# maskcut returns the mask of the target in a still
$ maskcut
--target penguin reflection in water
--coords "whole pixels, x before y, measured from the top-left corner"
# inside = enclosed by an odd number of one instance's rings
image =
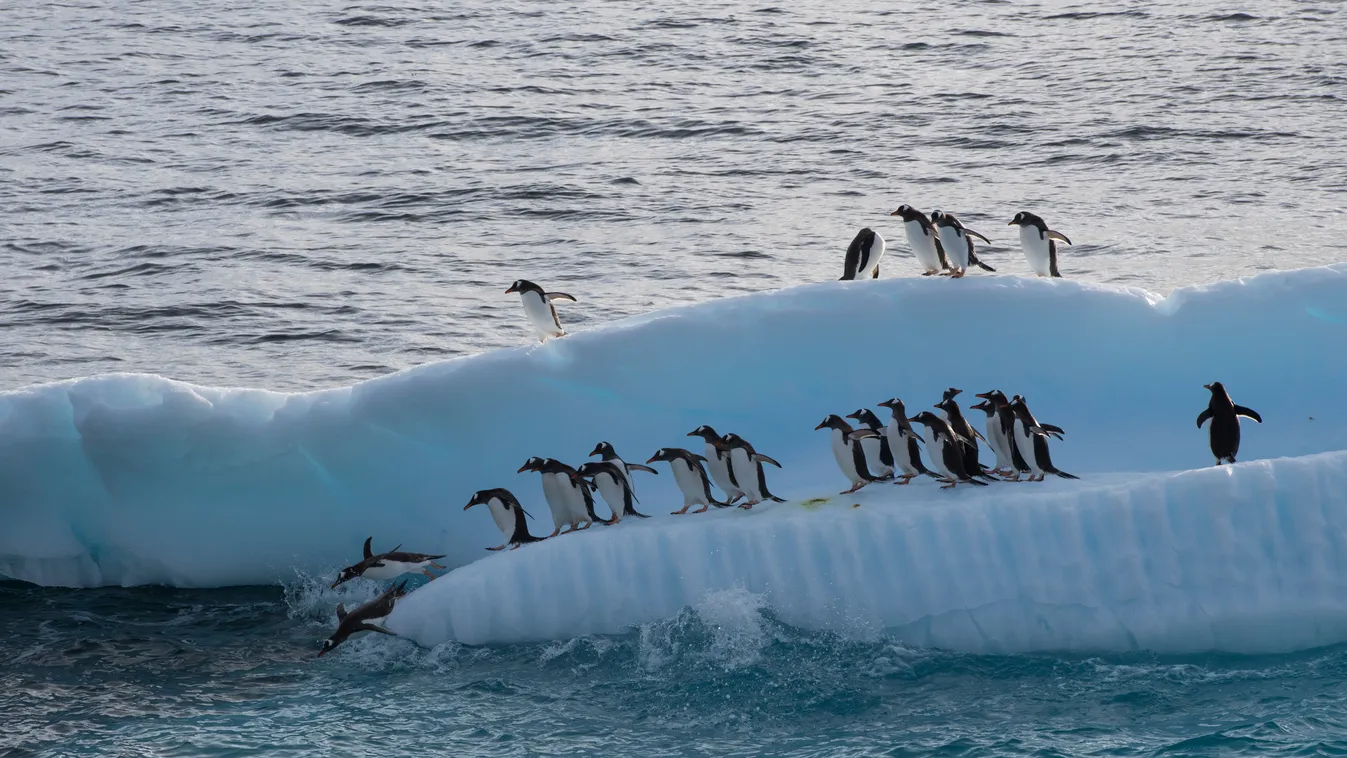
[[[434,580],[435,576],[428,568],[445,569],[434,561],[445,556],[405,552],[400,551],[400,545],[391,551],[374,555],[371,550],[372,536],[363,543],[363,559],[357,563],[342,569],[332,587],[334,588],[357,577],[378,580],[393,579],[408,573],[419,571],[427,577]]]
[[[559,292],[546,293],[541,286],[527,280],[516,280],[505,293],[519,293],[525,313],[531,325],[540,338],[540,342],[544,342],[549,338],[558,338],[567,334],[560,324],[554,303],[557,300],[568,300],[576,303],[576,298],[568,294]]]
[[[1234,404],[1222,383],[1215,382],[1203,386],[1211,392],[1209,406],[1196,418],[1199,430],[1205,422],[1210,420],[1210,448],[1219,465],[1226,462],[1235,463],[1240,443],[1241,432],[1239,418],[1243,416],[1262,424],[1261,416],[1254,410]]]
[[[323,644],[317,656],[321,657],[336,648],[353,635],[362,632],[374,632],[396,636],[397,635],[380,625],[391,613],[397,600],[406,595],[406,581],[391,587],[376,598],[361,605],[349,613],[342,604],[338,604],[336,611],[338,622],[338,628]]]

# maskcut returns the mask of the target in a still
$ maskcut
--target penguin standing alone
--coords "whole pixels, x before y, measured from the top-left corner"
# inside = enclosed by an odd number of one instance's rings
[[[843,281],[879,277],[879,263],[884,253],[886,245],[884,238],[866,226],[859,232],[849,245],[845,256]]]
[[[1038,276],[1062,278],[1058,268],[1056,242],[1060,241],[1070,245],[1071,241],[1064,235],[1059,232],[1048,229],[1046,222],[1041,217],[1029,212],[1021,211],[1007,224],[1021,227],[1019,231],[1022,250],[1030,267]]]
[[[1239,417],[1244,416],[1262,424],[1262,418],[1256,411],[1233,403],[1222,383],[1215,382],[1203,386],[1211,392],[1208,408],[1201,413],[1197,419],[1198,429],[1209,419],[1211,420],[1210,434],[1210,448],[1219,465],[1226,462],[1235,463],[1240,443],[1241,432]]]
[[[559,292],[546,293],[541,286],[527,280],[517,280],[506,290],[506,294],[519,292],[526,316],[543,343],[549,338],[565,337],[566,333],[560,324],[554,304],[558,299],[576,302],[576,298],[568,294]]]

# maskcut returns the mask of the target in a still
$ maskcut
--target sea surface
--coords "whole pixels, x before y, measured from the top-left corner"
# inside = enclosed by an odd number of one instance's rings
[[[865,225],[889,238],[883,277],[917,274],[892,210],[902,203],[951,211],[995,242],[982,257],[1002,273],[1026,274],[1010,217],[1032,209],[1076,242],[1060,254],[1065,276],[1166,292],[1177,286],[1347,260],[1347,8],[1338,2],[855,2],[752,4],[598,2],[315,3],[310,0],[44,2],[0,1],[0,390],[113,371],[149,372],[203,384],[295,390],[329,387],[532,339],[508,285],[522,276],[579,298],[559,309],[573,331],[666,306],[838,278],[846,243]],[[317,661],[336,600],[320,578],[299,576],[278,588],[50,590],[0,582],[0,756],[681,755],[1335,755],[1347,753],[1347,647],[1267,657],[1116,655],[973,656],[904,647],[886,639],[801,632],[774,619],[759,597],[732,591],[630,634],[507,647],[419,649],[402,639],[360,639]]]

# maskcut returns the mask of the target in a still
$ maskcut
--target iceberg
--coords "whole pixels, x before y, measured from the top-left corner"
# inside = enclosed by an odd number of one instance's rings
[[[548,342],[431,364],[348,387],[297,394],[194,386],[151,375],[105,375],[0,393],[0,575],[37,584],[81,587],[147,584],[199,587],[270,583],[351,563],[367,535],[379,546],[447,554],[454,571],[406,597],[389,623],[423,644],[508,641],[610,631],[673,613],[705,593],[732,586],[763,594],[773,611],[805,627],[897,630],[906,639],[970,650],[1158,646],[1262,649],[1347,640],[1334,597],[1343,492],[1347,407],[1339,400],[1347,373],[1347,264],[1179,289],[1168,295],[1077,281],[994,276],[829,282],[657,311]],[[848,499],[818,420],[898,395],[914,410],[930,406],[949,386],[1024,394],[1040,420],[1066,428],[1053,462],[1084,479],[940,493],[927,483],[874,485]],[[488,513],[461,508],[478,488],[508,487],[538,519],[533,533],[551,532],[537,476],[514,471],[534,454],[578,464],[599,440],[609,440],[628,461],[643,461],[660,446],[698,447],[685,433],[703,423],[741,434],[785,466],[768,470],[773,491],[792,501],[753,510],[673,517],[682,500],[668,475],[635,474],[643,511],[658,515],[489,556],[502,539]],[[1201,385],[1219,380],[1267,423],[1246,423],[1239,466],[1216,468],[1196,419],[1209,397]]]

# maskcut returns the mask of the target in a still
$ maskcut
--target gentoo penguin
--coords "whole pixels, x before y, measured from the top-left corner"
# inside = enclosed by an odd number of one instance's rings
[[[441,569],[446,568],[433,562],[443,556],[399,551],[400,545],[389,552],[373,554],[371,550],[372,536],[363,543],[363,560],[353,565],[342,569],[336,580],[331,586],[335,588],[347,581],[359,577],[375,580],[392,579],[411,572],[419,571],[429,578],[436,578],[429,570],[430,567]]]
[[[1013,413],[1009,408],[1005,409],[1005,420],[1009,422],[1008,426],[1004,424],[998,401],[992,399],[993,393],[978,393],[977,397],[982,398],[981,402],[970,406],[970,409],[982,410],[986,415],[985,427],[986,431],[985,438],[996,457],[996,465],[991,473],[1007,476],[1013,476],[1017,469],[1014,462],[1013,445],[1010,436],[1013,432]]]
[[[707,468],[713,481],[726,495],[726,502],[732,504],[744,496],[743,490],[737,486],[730,473],[729,466],[729,454],[727,450],[723,451],[718,445],[722,438],[713,428],[703,424],[686,436],[699,437],[705,441],[705,457],[707,461]]]
[[[886,243],[882,236],[867,227],[862,229],[851,242],[846,252],[843,280],[850,280],[870,278],[879,278],[879,263],[885,251]]]
[[[576,483],[573,478],[574,469],[556,459],[532,457],[517,472],[534,471],[540,474],[543,492],[554,520],[554,532],[548,537],[554,537],[562,533],[562,526],[569,526],[567,533],[590,527],[593,521],[602,521],[592,514],[592,496],[587,486]]]
[[[671,512],[675,515],[685,514],[692,505],[699,504],[703,507],[692,513],[705,512],[711,504],[717,507],[729,507],[729,503],[719,501],[711,494],[710,483],[702,463],[708,459],[680,448],[661,448],[646,463],[661,461],[669,463],[676,483],[683,495],[685,504],[681,510]]]
[[[831,446],[836,462],[841,470],[852,483],[852,487],[839,494],[850,494],[879,479],[869,472],[861,440],[874,434],[870,429],[854,430],[846,421],[836,414],[829,414],[814,430],[831,429]]]
[[[521,279],[514,282],[505,293],[519,293],[528,320],[540,338],[540,342],[545,342],[549,337],[556,338],[567,334],[560,324],[554,304],[555,300],[562,299],[576,302],[575,298],[568,294],[559,292],[547,293],[537,284]]]
[[[948,422],[929,411],[924,411],[908,421],[926,425],[931,433],[927,448],[936,469],[946,474],[947,484],[941,486],[942,489],[953,488],[959,483],[987,486],[986,482],[975,479],[968,473],[964,466],[964,456],[963,439],[954,432]]]
[[[1220,465],[1226,462],[1235,463],[1240,443],[1241,434],[1239,416],[1243,416],[1262,423],[1261,417],[1256,411],[1233,403],[1222,383],[1215,382],[1203,386],[1211,392],[1208,408],[1198,416],[1197,425],[1199,430],[1207,419],[1211,419],[1210,436],[1210,449]]]
[[[963,277],[969,264],[975,265],[994,273],[995,269],[980,261],[976,255],[972,238],[976,237],[989,244],[989,240],[982,235],[965,227],[954,215],[936,210],[931,213],[931,218],[948,258],[953,278]]]
[[[857,421],[862,427],[870,429],[878,433],[873,437],[865,437],[860,440],[862,448],[865,453],[867,470],[877,479],[888,480],[893,478],[895,461],[889,441],[883,426],[876,415],[868,409],[861,408],[845,417]]]
[[[894,457],[896,468],[903,472],[897,483],[906,486],[915,476],[924,475],[939,478],[937,474],[926,468],[920,456],[920,436],[912,427],[906,415],[904,403],[899,398],[892,398],[878,404],[891,410],[892,417],[885,430],[891,450],[897,451]]]
[[[769,463],[781,469],[781,464],[768,456],[756,453],[752,445],[737,434],[731,433],[721,438],[718,447],[729,456],[729,472],[736,485],[744,492],[746,500],[740,507],[748,510],[765,499],[777,502],[785,502],[785,500],[774,495],[767,488],[763,463]]]
[[[934,406],[943,412],[953,432],[961,438],[964,452],[964,467],[968,475],[991,478],[979,461],[979,448],[976,440],[983,437],[972,426],[963,415],[960,407],[954,397],[962,391],[951,388],[946,393],[946,398]]]
[[[1043,481],[1046,474],[1054,474],[1067,480],[1080,478],[1057,469],[1051,462],[1048,445],[1049,430],[1039,424],[1030,411],[1024,398],[1016,394],[1009,405],[1016,418],[1013,440],[1020,454],[1032,472],[1029,481]]]
[[[592,457],[599,454],[602,461],[616,463],[626,479],[628,488],[631,489],[634,497],[634,485],[630,472],[634,470],[642,471],[657,475],[659,474],[655,469],[641,464],[628,464],[620,458],[611,444],[605,441],[600,441],[589,455]]]
[[[465,512],[475,505],[486,504],[494,521],[506,539],[505,543],[499,546],[485,548],[489,551],[498,551],[508,547],[515,549],[521,545],[539,541],[543,539],[529,534],[525,517],[530,517],[516,498],[509,490],[502,488],[493,488],[477,491],[463,508]]]
[[[1040,277],[1052,277],[1061,278],[1058,268],[1056,242],[1060,241],[1070,245],[1070,241],[1065,235],[1049,229],[1042,218],[1030,212],[1021,211],[1007,224],[1020,226],[1019,232],[1022,249],[1030,268]]]
[[[641,518],[649,517],[635,510],[634,505],[637,501],[630,484],[629,475],[618,459],[610,461],[588,462],[576,469],[578,476],[591,479],[599,492],[612,511],[614,524],[620,521],[623,516],[633,516]]]
[[[362,632],[374,632],[397,636],[379,624],[391,613],[397,600],[406,595],[406,581],[391,587],[377,597],[359,606],[355,610],[347,612],[343,604],[338,604],[336,611],[338,626],[336,630],[323,644],[317,657],[321,657],[336,648],[354,634]]]
[[[923,270],[922,276],[943,274],[949,267],[945,252],[940,242],[937,232],[926,215],[907,204],[903,204],[890,215],[901,217],[907,239],[919,264]]]

